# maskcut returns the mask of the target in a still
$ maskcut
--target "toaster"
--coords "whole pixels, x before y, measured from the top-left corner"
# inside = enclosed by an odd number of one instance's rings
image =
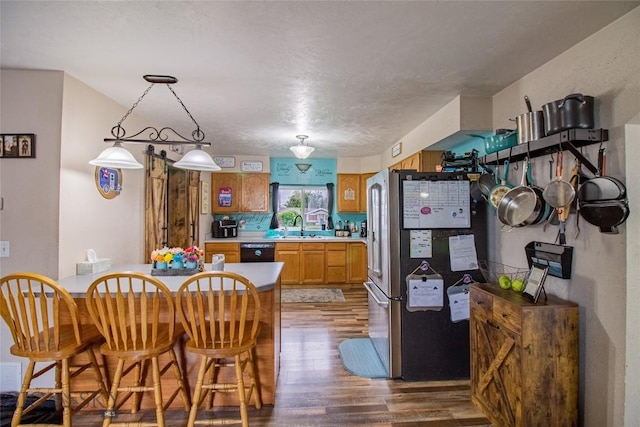
[[[233,220],[214,220],[212,224],[212,238],[232,238],[237,237],[237,230],[238,228],[237,221]]]

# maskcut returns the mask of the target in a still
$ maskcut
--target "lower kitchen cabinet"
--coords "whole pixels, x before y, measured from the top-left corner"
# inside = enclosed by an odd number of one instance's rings
[[[280,242],[276,243],[275,256],[275,261],[285,262],[281,275],[281,285],[310,285],[360,283],[366,281],[367,266],[366,251],[366,245],[361,242]]]
[[[578,426],[578,306],[550,295],[546,301],[541,297],[538,304],[531,303],[518,293],[487,284],[472,284],[470,295],[471,399],[495,426],[515,427],[536,426]]]
[[[347,270],[348,278],[347,276],[348,283],[362,283],[366,282],[367,276],[367,249],[365,244],[360,242],[355,243],[348,243],[348,249],[347,259],[348,261]]]
[[[325,284],[325,243],[305,243],[300,243],[301,284]]]
[[[217,254],[221,254],[225,255],[225,262],[230,263],[240,263],[240,252],[239,243],[225,243],[212,242],[208,243],[205,243],[205,263],[211,263],[212,255]]]
[[[275,250],[275,261],[284,263],[280,278],[282,285],[296,285],[300,283],[301,274],[300,276],[301,269],[300,266],[300,243],[288,242],[284,243],[277,243]]]
[[[337,242],[335,243],[326,243],[326,278],[327,283],[344,284],[347,280],[347,242]]]

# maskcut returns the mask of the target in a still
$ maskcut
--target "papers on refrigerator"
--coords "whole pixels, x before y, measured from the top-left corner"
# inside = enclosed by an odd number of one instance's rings
[[[407,302],[407,311],[430,310],[434,310],[438,311],[442,309],[444,302],[444,282],[441,275],[434,275],[412,276],[407,278],[407,291],[408,295]]]
[[[457,322],[463,320],[468,320],[470,316],[469,295],[469,284],[463,284],[465,285],[452,286],[447,289],[447,293],[449,301],[449,305],[451,316],[451,322]]]
[[[479,268],[475,243],[475,239],[473,234],[464,235],[449,236],[449,251],[451,271],[457,271],[476,270]]]

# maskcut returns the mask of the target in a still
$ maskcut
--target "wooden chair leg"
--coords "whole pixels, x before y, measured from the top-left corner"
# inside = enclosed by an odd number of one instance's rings
[[[247,353],[248,361],[248,371],[251,381],[252,390],[255,394],[255,406],[258,410],[262,407],[261,394],[261,386],[259,380],[259,378],[256,374],[255,364],[253,354],[253,350],[249,350]],[[250,399],[250,395],[248,399]]]
[[[142,379],[145,372],[147,368],[143,369],[143,365],[147,363],[147,360],[143,361],[135,362],[134,369],[133,367],[134,373],[133,372],[134,380],[134,387],[139,387],[143,383]],[[142,396],[141,392],[133,392],[133,400],[131,409],[131,413],[134,414],[139,411],[141,402]]]
[[[55,371],[54,378],[55,378],[54,382],[54,386],[57,390],[61,390],[61,379],[62,365],[61,361],[56,361]],[[55,408],[57,413],[61,413],[64,407],[62,395],[59,393],[54,393]]]
[[[108,403],[109,394],[106,386],[104,380],[104,376],[103,376],[94,351],[92,347],[89,347],[87,351],[88,356],[90,361],[98,389],[103,400],[105,407]]]
[[[201,398],[204,380],[207,372],[208,357],[202,355],[202,358],[193,394],[191,402],[191,407],[187,424],[187,427],[194,427],[197,413]]]
[[[187,412],[190,408],[190,398],[186,390],[186,387],[178,363],[176,355],[173,349],[169,350],[169,354],[171,361],[172,369],[178,383],[180,392],[185,410]]]
[[[35,362],[29,360],[29,364],[22,383],[20,392],[18,394],[16,409],[13,414],[11,426],[15,427],[19,426],[21,421],[22,415],[27,398],[28,390],[32,379],[35,366]]]
[[[164,408],[163,403],[160,370],[159,366],[158,357],[154,356],[151,360],[152,364],[152,373],[153,379],[154,397],[156,410],[156,414],[157,422],[158,427],[165,427]]]
[[[71,405],[70,386],[69,361],[68,359],[63,359],[61,362],[61,392],[62,396],[63,418],[63,423],[64,427],[72,427],[72,423],[71,419],[72,415]]]
[[[209,385],[215,384],[216,380],[216,376],[218,372],[217,368],[220,362],[218,359],[211,359],[211,367],[209,373]],[[208,396],[207,407],[206,405],[207,410],[211,410],[213,408],[213,404],[215,396],[215,390],[214,388],[207,389]]]
[[[113,381],[110,394],[109,394],[107,406],[105,411],[103,423],[103,427],[108,427],[111,425],[112,419],[115,415],[118,390],[122,376],[124,368],[125,361],[119,358]]]
[[[235,370],[237,382],[237,392],[240,404],[240,413],[243,427],[248,427],[248,415],[246,397],[246,391],[244,385],[243,370],[242,363],[240,355],[234,356],[235,366]]]

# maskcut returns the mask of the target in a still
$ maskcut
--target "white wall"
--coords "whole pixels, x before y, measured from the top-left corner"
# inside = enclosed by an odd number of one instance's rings
[[[626,239],[629,234],[627,226],[620,227],[620,234],[610,235],[600,233],[597,228],[580,220],[580,234],[576,238],[576,218],[573,214],[567,225],[567,243],[575,247],[573,276],[570,281],[553,278],[548,279],[547,291],[578,303],[580,308],[580,414],[585,427],[624,426],[625,357],[627,286],[637,287],[637,277],[626,277],[626,255],[630,247],[637,248],[637,239]],[[508,119],[525,112],[524,95],[529,95],[535,108],[576,91],[596,97],[596,127],[609,128],[611,140],[604,144],[608,154],[607,173],[629,183],[640,179],[637,167],[625,168],[625,160],[638,164],[637,142],[625,141],[625,125],[640,112],[640,8],[637,8],[614,23],[554,59],[494,96],[493,103],[493,128],[508,127]],[[490,251],[498,261],[517,266],[527,266],[523,248],[530,241],[554,242],[557,230],[554,226],[543,232],[541,226],[531,227],[502,232],[496,220],[492,233],[497,237]],[[548,157],[534,159],[535,177],[538,184],[546,184],[548,180]],[[638,198],[634,191],[629,197],[633,220],[637,214]],[[595,163],[598,144],[586,149],[587,156]],[[572,155],[565,155],[565,172],[573,165]],[[631,384],[638,384],[638,376],[626,380]],[[631,426],[638,421],[634,421],[625,424]],[[628,326],[637,328],[637,323]]]

